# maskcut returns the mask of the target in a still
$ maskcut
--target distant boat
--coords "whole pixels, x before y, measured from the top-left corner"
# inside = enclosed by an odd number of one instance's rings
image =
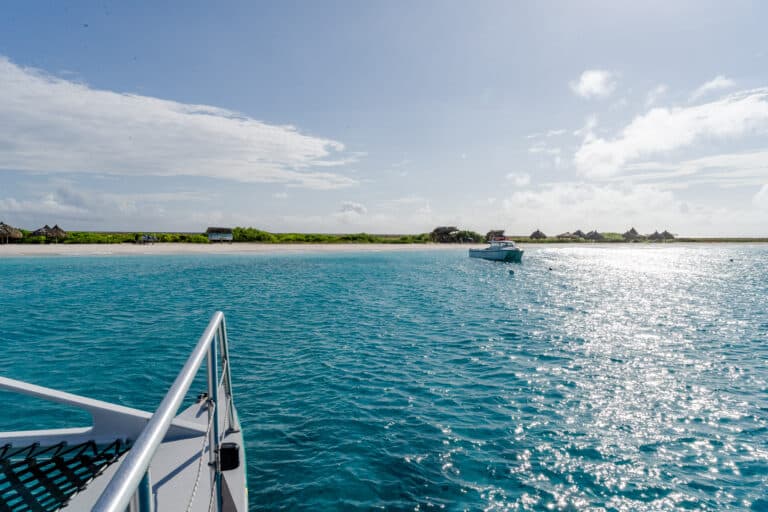
[[[482,249],[469,249],[469,257],[478,258],[497,261],[514,262],[518,263],[522,261],[523,250],[515,246],[515,242],[502,239],[492,239],[489,243],[489,247]]]

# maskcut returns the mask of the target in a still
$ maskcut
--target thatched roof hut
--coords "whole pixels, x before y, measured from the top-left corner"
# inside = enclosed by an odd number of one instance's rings
[[[0,221],[0,243],[6,244],[13,240],[15,241],[23,238],[23,233],[18,229],[4,223]]]
[[[68,235],[65,231],[56,224],[53,228],[50,229],[50,237],[56,240],[63,239],[67,237]]]
[[[631,229],[627,231],[622,235],[625,240],[636,240],[639,236],[639,234],[633,226]]]
[[[671,233],[668,231],[666,230],[661,233],[661,234],[664,240],[671,240],[675,239],[675,236]]]
[[[444,226],[435,228],[430,234],[430,237],[433,242],[444,243],[449,243],[454,242],[455,234],[459,231],[457,227]]]
[[[532,233],[529,237],[529,238],[534,239],[546,239],[547,237],[543,232],[538,229]]]
[[[51,236],[50,233],[52,228],[46,224],[45,226],[38,229],[34,231],[29,235],[33,237],[38,237],[42,236],[48,238]]]
[[[504,239],[505,237],[505,230],[490,230],[486,235],[486,241],[490,241],[496,239]]]
[[[654,233],[650,235],[648,235],[647,239],[654,241],[662,241],[665,237],[660,233],[658,231],[654,231]]]
[[[34,231],[29,235],[32,237],[44,237],[49,240],[57,241],[65,238],[69,235],[63,229],[56,225],[52,228],[46,224],[45,226]]]
[[[604,236],[600,233],[595,230],[593,230],[586,234],[584,238],[588,240],[596,241],[600,241],[604,239]]]
[[[574,236],[580,238],[586,238],[586,235],[582,230],[578,229],[571,234]]]

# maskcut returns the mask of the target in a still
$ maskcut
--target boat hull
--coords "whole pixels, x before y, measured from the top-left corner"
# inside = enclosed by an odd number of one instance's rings
[[[516,248],[511,249],[469,249],[469,257],[478,258],[495,261],[513,262],[518,263],[522,261],[523,250]]]

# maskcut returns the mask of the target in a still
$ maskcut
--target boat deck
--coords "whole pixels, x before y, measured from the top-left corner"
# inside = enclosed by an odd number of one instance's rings
[[[158,449],[150,467],[153,505],[154,510],[165,511],[186,510],[197,480],[197,487],[190,511],[195,512],[208,512],[211,496],[215,495],[210,471],[208,466],[209,454],[207,443],[204,452],[202,449],[208,422],[208,415],[206,403],[202,401],[187,408],[176,419],[199,425],[201,430],[200,435],[178,440],[163,442]],[[222,472],[223,511],[247,510],[247,495],[245,477],[245,468],[241,466],[235,470]],[[77,511],[90,510],[124,459],[124,454],[120,461],[110,466],[83,490],[72,498],[62,511]],[[243,443],[242,432],[229,432],[224,435],[223,442],[235,442],[240,448],[240,462],[244,463]],[[224,418],[220,417],[220,427],[224,433]]]
[[[92,423],[89,427],[0,432],[0,510],[50,512],[59,510],[113,512],[126,510],[145,512],[210,511],[242,512],[248,509],[244,445],[238,415],[232,399],[226,327],[223,312],[214,314],[203,334],[156,411],[151,413],[0,376],[0,389],[78,408],[89,413]],[[193,404],[177,415],[203,361],[207,361],[207,389]]]

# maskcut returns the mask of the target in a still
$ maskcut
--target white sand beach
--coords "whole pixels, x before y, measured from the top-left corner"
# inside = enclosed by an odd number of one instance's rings
[[[16,244],[0,245],[0,257],[43,256],[144,255],[204,254],[272,254],[381,252],[395,252],[432,250],[465,251],[471,247],[483,247],[483,245],[425,244],[264,244],[256,243],[210,244],[157,243],[144,245],[126,244],[52,244],[40,245]]]

